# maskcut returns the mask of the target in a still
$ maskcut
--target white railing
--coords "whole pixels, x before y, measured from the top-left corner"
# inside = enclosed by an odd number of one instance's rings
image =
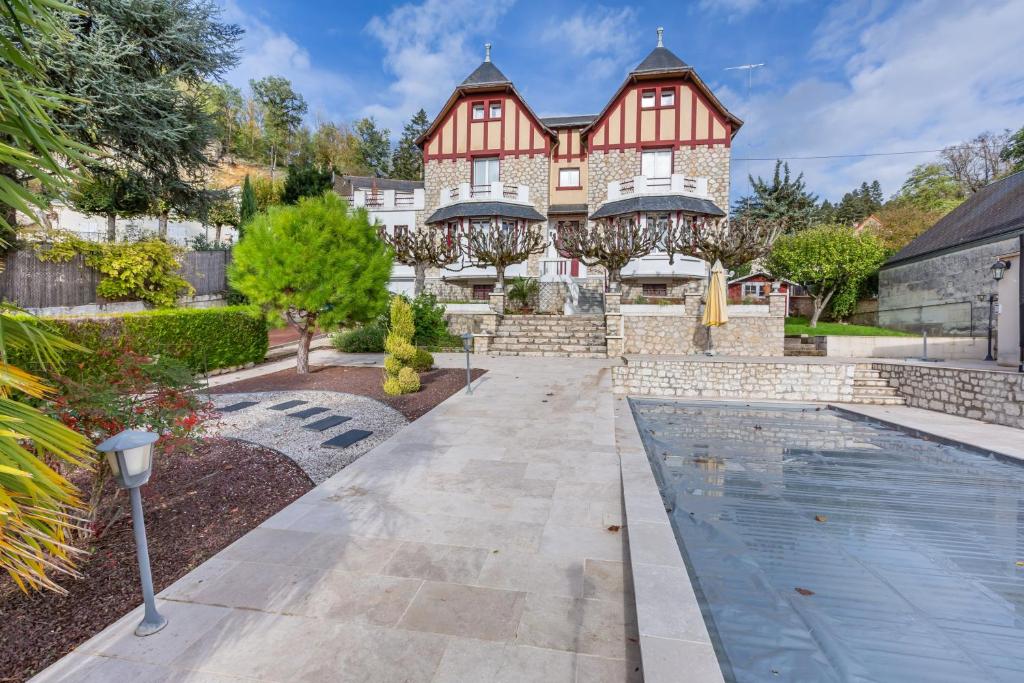
[[[546,275],[566,275],[570,273],[571,261],[564,259],[545,259],[540,261],[540,273],[542,277]]]
[[[352,205],[358,208],[366,208],[372,211],[418,210],[424,209],[424,190],[418,188],[413,190],[391,190],[355,189],[353,196]]]
[[[441,206],[459,202],[474,201],[499,201],[529,204],[529,189],[527,185],[499,182],[494,182],[487,184],[473,184],[466,182],[458,185],[441,189],[440,196]]]
[[[636,176],[627,179],[609,182],[608,187],[608,202],[637,195],[649,195],[680,194],[703,198],[708,198],[708,179],[704,177],[692,177],[679,174],[673,174],[668,177],[658,177]]]

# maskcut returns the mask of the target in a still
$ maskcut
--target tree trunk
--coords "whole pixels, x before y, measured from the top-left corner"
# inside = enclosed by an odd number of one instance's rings
[[[215,243],[219,245],[220,243],[221,245],[222,228],[221,224],[215,224]]]
[[[619,292],[621,289],[621,270],[618,268],[608,268],[608,282],[609,286],[608,288],[610,292]]]
[[[809,327],[814,328],[816,327],[819,317],[828,304],[836,289],[831,289],[822,297],[820,294],[813,297],[814,309],[809,325]]]
[[[423,292],[425,284],[426,264],[422,263],[416,263],[414,266],[414,297],[420,296]]]
[[[107,214],[107,241],[112,243],[116,241],[116,214]]]
[[[504,293],[505,289],[505,276],[504,267],[496,267],[496,275],[497,279],[494,291]]]
[[[276,145],[272,145],[271,148],[270,178],[271,182],[273,182],[275,178],[276,164]]]
[[[169,212],[165,210],[159,214],[158,221],[158,238],[166,241],[167,237]]]
[[[299,329],[300,337],[298,344],[297,355],[297,366],[296,364],[297,374],[302,375],[309,374],[309,352],[311,340],[313,333],[312,323],[307,320],[306,324]]]

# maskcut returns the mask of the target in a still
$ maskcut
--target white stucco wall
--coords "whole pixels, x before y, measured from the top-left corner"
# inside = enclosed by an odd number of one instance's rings
[[[1011,267],[1006,272],[998,287],[999,312],[997,325],[998,335],[998,346],[997,361],[999,365],[1016,366],[1019,362],[1019,307],[1019,286],[1022,262],[1019,253],[1002,255],[1004,259],[1010,261]]]

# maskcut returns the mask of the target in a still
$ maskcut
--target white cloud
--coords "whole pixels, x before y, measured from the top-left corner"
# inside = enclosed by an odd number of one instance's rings
[[[224,7],[224,20],[237,24],[245,30],[241,43],[243,51],[239,64],[225,77],[229,82],[244,89],[250,80],[278,74],[289,79],[296,90],[307,99],[310,113],[321,112],[335,118],[344,116],[347,112],[342,111],[343,103],[350,99],[355,89],[347,78],[336,72],[318,67],[313,64],[308,51],[286,34],[272,28],[260,19],[246,12],[233,0],[226,0]]]
[[[584,62],[576,73],[586,73],[591,80],[602,79],[611,75],[624,73],[624,66],[633,55],[635,44],[623,37],[637,34],[633,28],[636,15],[631,7],[616,9],[600,6],[594,6],[562,20],[552,20],[541,34],[541,40],[557,46],[560,59],[570,58]]]
[[[840,62],[844,76],[833,80],[803,79],[784,90],[758,94],[737,109],[748,122],[737,138],[733,157],[782,155],[797,156],[934,149],[966,140],[982,131],[1019,127],[1024,120],[1024,77],[1015,58],[1024,37],[1024,4],[1019,1],[951,3],[935,0],[917,0],[847,34],[848,56]],[[887,194],[897,190],[910,168],[929,159],[926,154],[840,160],[792,161],[791,168],[805,171],[809,185],[825,197],[836,198],[863,181],[878,178]],[[735,165],[733,198],[747,191],[746,171],[763,174],[770,171],[771,163],[739,163]],[[825,35],[836,28],[828,18],[820,28]],[[864,4],[852,0],[844,11]]]
[[[723,12],[731,18],[738,17],[747,14],[757,7],[762,4],[762,0],[700,0],[699,9],[706,11]]]
[[[427,109],[430,116],[434,115],[451,92],[483,59],[483,45],[487,32],[493,30],[497,21],[511,6],[513,0],[499,0],[481,4],[469,0],[426,0],[420,4],[410,3],[397,7],[385,16],[374,16],[365,29],[381,43],[385,51],[385,66],[396,78],[383,92],[379,100],[365,105],[361,114],[375,117],[380,124],[391,129],[393,134],[399,132],[404,121],[422,107]],[[479,45],[468,45],[470,38],[482,38]],[[496,53],[500,55],[500,45],[495,45]]]

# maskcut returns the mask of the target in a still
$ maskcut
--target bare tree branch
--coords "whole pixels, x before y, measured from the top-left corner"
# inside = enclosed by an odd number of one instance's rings
[[[642,227],[632,218],[619,218],[614,220],[587,225],[581,222],[568,222],[559,224],[556,233],[556,247],[565,257],[577,259],[589,267],[600,265],[606,269],[612,291],[618,291],[621,280],[621,271],[631,260],[645,256],[655,250],[659,243],[659,231],[657,227],[650,229]]]
[[[695,254],[709,263],[720,261],[726,269],[733,269],[766,256],[775,240],[784,230],[784,224],[778,221],[764,220],[739,216],[732,219],[720,219],[702,218],[693,231]]]
[[[507,267],[523,262],[534,254],[542,254],[547,247],[548,243],[538,226],[531,226],[525,221],[503,221],[499,219],[490,221],[485,229],[476,224],[462,230],[458,243],[467,262],[476,267],[494,267],[497,275],[497,291],[504,291],[505,271]]]
[[[414,286],[414,296],[420,295],[424,287],[426,271],[428,267],[444,268],[459,261],[461,251],[458,239],[451,237],[440,229],[432,227],[417,228],[397,231],[389,234],[382,225],[378,231],[380,238],[392,247],[397,262],[414,268],[415,277]]]

